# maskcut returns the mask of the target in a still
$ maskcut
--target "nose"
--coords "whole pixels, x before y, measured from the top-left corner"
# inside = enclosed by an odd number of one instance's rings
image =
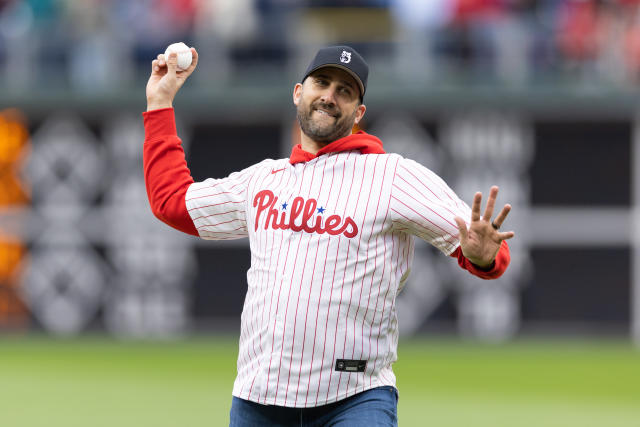
[[[336,104],[335,100],[336,90],[332,85],[328,87],[321,93],[320,99],[322,103],[334,105]]]

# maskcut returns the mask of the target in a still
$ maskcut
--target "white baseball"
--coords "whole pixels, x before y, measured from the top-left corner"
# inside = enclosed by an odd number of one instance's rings
[[[180,70],[185,70],[191,65],[192,61],[192,54],[190,49],[183,41],[178,43],[174,43],[168,46],[164,54],[167,61],[168,61],[169,54],[174,52],[177,53],[177,68]]]

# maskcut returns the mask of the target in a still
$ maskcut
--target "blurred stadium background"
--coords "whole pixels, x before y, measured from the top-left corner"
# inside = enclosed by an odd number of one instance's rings
[[[151,60],[171,42],[182,41],[199,49],[201,63],[175,102],[179,129],[194,178],[220,177],[268,157],[288,157],[297,130],[290,92],[319,45],[348,43],[360,51],[371,65],[364,129],[385,141],[386,149],[413,158],[440,174],[465,199],[495,183],[501,186],[500,202],[514,205],[507,227],[516,231],[510,268],[501,279],[487,283],[475,279],[426,245],[417,245],[412,276],[398,300],[402,338],[399,349],[400,426],[640,426],[640,0],[0,0],[0,358],[0,424],[10,426],[197,426],[226,424],[235,369],[236,341],[249,261],[248,241],[208,242],[182,235],[155,221],[148,207],[141,168],[145,87]]]

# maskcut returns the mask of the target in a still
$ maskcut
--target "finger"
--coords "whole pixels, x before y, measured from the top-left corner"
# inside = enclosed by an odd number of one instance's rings
[[[491,221],[491,217],[492,217],[498,192],[498,187],[496,186],[492,186],[490,190],[489,196],[487,202],[487,203],[483,217],[484,221]]]
[[[192,61],[189,67],[184,70],[180,72],[179,70],[179,75],[180,79],[185,79],[191,75],[197,65],[198,59],[198,55],[194,47],[190,48],[190,49],[192,56]]]
[[[458,217],[455,217],[454,219],[457,225],[459,233],[459,238],[460,242],[463,242],[467,240],[468,234],[467,226],[465,222],[462,218]]]
[[[197,50],[193,47],[190,48],[190,49],[192,53],[192,64],[195,68],[196,63],[197,65],[199,54],[198,56]]]
[[[198,54],[195,48],[193,47],[190,48],[192,55],[192,61],[191,65],[185,70],[189,73],[187,74],[191,74],[196,67],[198,62]]]
[[[161,67],[166,65],[166,59],[164,55],[165,54],[159,54],[157,55],[158,65],[161,66]]]
[[[512,238],[516,235],[515,234],[513,231],[510,231],[506,232],[502,232],[498,233],[498,238],[501,240],[507,240]]]
[[[507,204],[506,204],[501,211],[493,221],[494,224],[499,228],[501,227],[511,209],[511,205]]]
[[[151,66],[152,64],[152,75],[161,76],[165,75],[167,71],[167,67],[166,66],[162,67],[159,65],[158,60],[153,60]]]
[[[472,222],[479,221],[480,219],[480,210],[482,198],[482,193],[478,192],[476,192],[474,196],[473,202],[472,205],[472,213],[471,218]]]
[[[177,70],[177,53],[173,52],[172,51],[169,55],[167,62],[168,71],[168,75],[169,74],[175,77]]]
[[[195,53],[195,48],[190,48],[190,49],[192,56],[192,61],[190,65],[190,66],[183,70],[178,68],[177,73],[177,78],[180,82],[180,84],[184,84],[184,82],[193,72],[194,71],[197,64],[197,58],[198,56],[196,51]]]

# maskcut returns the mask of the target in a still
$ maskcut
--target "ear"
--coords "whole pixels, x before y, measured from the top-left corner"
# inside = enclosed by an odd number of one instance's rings
[[[301,83],[297,83],[294,87],[293,94],[293,101],[294,105],[298,106],[302,93],[302,85]]]
[[[360,104],[357,109],[356,111],[355,124],[357,124],[360,122],[364,115],[366,111],[366,107],[364,104]]]

